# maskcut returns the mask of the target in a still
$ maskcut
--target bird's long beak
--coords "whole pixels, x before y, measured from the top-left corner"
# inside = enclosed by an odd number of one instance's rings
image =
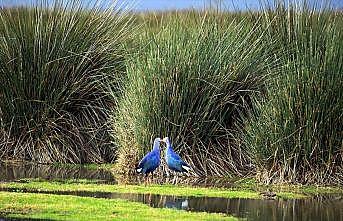
[[[165,143],[167,142],[168,137],[166,137],[161,140],[161,141]]]

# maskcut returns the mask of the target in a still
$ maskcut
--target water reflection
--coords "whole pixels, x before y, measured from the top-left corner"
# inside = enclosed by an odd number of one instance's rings
[[[234,186],[231,184],[235,181],[233,179],[202,177],[173,176],[169,177],[154,177],[154,179],[147,179],[143,176],[139,175],[128,176],[115,174],[109,171],[98,169],[90,169],[80,166],[60,166],[26,163],[0,163],[0,181],[13,181],[22,179],[37,178],[45,180],[56,180],[75,179],[75,183],[79,179],[86,179],[93,180],[92,182],[110,183],[111,184],[115,183],[122,184],[134,184],[143,185],[147,183],[154,184],[168,184],[189,186],[208,187],[228,188]]]
[[[151,194],[124,194],[112,193],[106,198],[117,198],[126,199],[130,201],[141,202],[149,205],[153,207],[164,208],[170,208],[191,211],[218,213],[223,213],[238,217],[247,218],[247,220],[256,221],[280,221],[278,220],[287,221],[343,221],[343,200],[335,197],[328,197],[324,199],[285,200],[264,200],[242,199],[231,199],[211,197],[190,197],[166,196]]]
[[[152,207],[177,209],[181,210],[223,213],[256,221],[264,221],[268,220],[273,221],[279,220],[286,221],[343,221],[343,195],[322,195],[300,200],[284,200],[280,199],[272,200],[233,199],[210,197],[189,197],[171,196],[151,194],[129,194],[117,193],[95,192],[55,192],[43,191],[43,193],[70,195],[74,195],[86,197],[105,198],[119,198],[131,201],[144,203]],[[36,178],[52,180],[77,179],[85,179],[96,180],[96,182],[130,184],[140,184],[144,185],[145,181],[144,177],[140,176],[115,176],[108,171],[100,170],[91,170],[83,167],[63,168],[52,166],[32,164],[0,164],[0,181],[12,181],[27,178]],[[231,187],[234,180],[226,179],[205,178],[193,177],[156,177],[152,183],[174,184],[191,186],[216,187]],[[1,191],[18,191],[18,189],[2,189]]]
[[[224,213],[228,215],[244,218],[253,221],[303,221],[343,221],[343,197],[338,195],[331,195],[306,199],[288,200],[276,199],[278,200],[265,200],[243,199],[231,199],[215,197],[189,197],[171,196],[152,194],[138,194],[95,192],[85,192],[81,191],[67,192],[58,192],[44,191],[43,193],[66,195],[75,195],[85,197],[105,198],[116,199],[118,198],[136,202],[141,202],[156,208],[168,208],[191,211],[217,213]],[[3,189],[3,191],[18,191],[15,189]]]
[[[175,176],[167,177],[154,177],[154,179],[147,179],[143,176],[139,175],[127,176],[115,174],[109,171],[98,169],[90,169],[80,166],[60,166],[26,163],[13,163],[1,164],[0,162],[0,181],[13,181],[22,179],[37,178],[45,180],[58,180],[75,179],[75,183],[79,179],[86,179],[93,180],[92,182],[127,184],[134,184],[143,185],[147,183],[154,184],[168,184],[189,186],[208,187],[228,188],[233,186],[232,184],[234,180],[222,178],[200,177]]]
[[[13,164],[14,163],[8,164],[0,164],[0,181],[11,181],[28,178],[39,178],[48,180],[59,179],[91,179],[111,181],[114,182],[115,180],[113,174],[107,171],[103,170],[92,170],[82,167],[73,167],[69,168],[65,167],[52,166],[39,164],[32,164],[28,163],[24,164],[23,163]]]

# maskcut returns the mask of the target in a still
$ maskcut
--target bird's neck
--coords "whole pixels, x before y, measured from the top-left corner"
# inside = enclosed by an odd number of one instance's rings
[[[154,143],[153,151],[159,152],[160,149],[159,144],[157,141],[156,143]]]
[[[166,152],[167,154],[173,151],[172,146],[169,144],[167,144]]]

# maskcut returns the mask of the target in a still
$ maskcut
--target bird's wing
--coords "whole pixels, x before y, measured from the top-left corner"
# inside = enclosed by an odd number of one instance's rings
[[[176,153],[173,150],[171,153],[171,157],[174,165],[178,167],[180,171],[181,170],[187,171],[191,169],[191,168],[187,163],[183,161],[181,157]]]
[[[149,152],[146,156],[145,154],[144,158],[139,162],[138,167],[139,168],[147,167],[145,168],[147,168],[157,163],[159,159],[159,156],[154,152],[153,151]]]
[[[191,170],[191,167],[185,162],[180,158],[180,160],[178,162],[179,166],[181,171],[185,172]]]
[[[150,157],[150,155],[153,153],[151,152],[150,152],[144,156],[141,160],[138,165],[138,168],[142,168],[146,163]]]
[[[182,161],[181,157],[175,152],[172,150],[171,149],[170,155],[173,160],[178,161]]]

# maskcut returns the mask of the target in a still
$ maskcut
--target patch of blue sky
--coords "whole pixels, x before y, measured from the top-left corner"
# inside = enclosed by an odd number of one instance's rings
[[[243,10],[250,9],[255,10],[260,8],[262,2],[273,2],[273,0],[119,0],[119,4],[123,2],[129,5],[129,7],[136,11],[152,11],[175,10],[180,10],[192,8],[197,9],[202,9],[211,6],[216,7],[220,4],[220,8],[232,11],[237,10]],[[31,4],[40,1],[38,0],[0,0],[0,5],[8,7],[12,6],[25,5]],[[324,0],[307,0],[311,6],[316,5],[316,8],[321,8],[328,1]],[[343,0],[331,0],[331,6],[335,8],[343,8]],[[79,0],[86,4],[92,5],[97,0]],[[99,0],[106,5],[114,0]],[[54,1],[52,0],[44,0],[50,4]],[[66,2],[70,2],[71,0],[65,0]],[[288,3],[288,0],[284,1]],[[303,1],[305,0],[297,0],[299,1]]]

